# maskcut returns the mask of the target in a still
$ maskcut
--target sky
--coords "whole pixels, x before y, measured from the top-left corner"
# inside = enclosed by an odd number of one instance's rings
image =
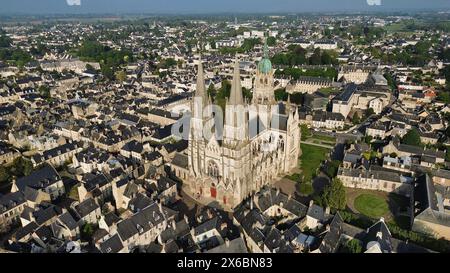
[[[272,13],[289,12],[293,13],[310,12],[335,12],[376,11],[398,11],[432,9],[446,11],[450,11],[450,0],[0,0],[0,14],[15,14],[19,13],[30,14],[50,14],[73,13],[79,14],[86,13],[139,13],[162,14],[169,13],[173,14],[180,13],[186,14],[203,13]],[[382,5],[375,5],[379,3]]]

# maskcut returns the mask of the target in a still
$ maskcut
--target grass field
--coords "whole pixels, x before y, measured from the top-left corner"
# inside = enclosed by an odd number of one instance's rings
[[[383,216],[387,213],[389,212],[389,210],[388,203],[381,197],[375,195],[369,194],[362,194],[355,198],[354,205],[355,207],[360,213],[372,218],[379,218]]]
[[[330,151],[329,149],[315,146],[301,143],[302,154],[300,160],[300,169],[303,171],[304,181],[311,181],[314,175],[321,164],[327,157],[327,155]]]
[[[312,138],[315,140],[318,140],[331,143],[335,143],[336,142],[336,138],[334,137],[327,136],[323,135],[313,134]]]

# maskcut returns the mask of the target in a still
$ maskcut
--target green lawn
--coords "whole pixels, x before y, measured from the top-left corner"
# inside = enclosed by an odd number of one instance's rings
[[[318,140],[331,143],[335,143],[336,142],[336,138],[335,137],[325,136],[323,135],[313,134],[312,138],[315,140]]]
[[[327,155],[330,151],[330,149],[315,146],[302,143],[301,146],[302,154],[300,158],[300,169],[303,171],[304,181],[308,182],[312,180],[314,174],[315,174],[321,163],[323,161],[327,158]]]
[[[331,87],[327,88],[322,88],[318,90],[321,93],[325,95],[329,96],[330,94],[339,93],[339,90],[335,88]]]
[[[362,194],[357,197],[356,197],[354,202],[354,206],[360,213],[372,218],[379,218],[386,214],[389,210],[388,203],[381,197],[375,195],[369,194]]]

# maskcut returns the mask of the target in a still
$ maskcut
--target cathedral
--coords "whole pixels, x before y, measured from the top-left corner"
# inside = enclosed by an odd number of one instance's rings
[[[197,85],[195,95],[191,105],[191,114],[188,153],[188,167],[189,175],[185,182],[185,190],[199,202],[205,205],[215,203],[225,209],[230,210],[239,205],[243,200],[257,192],[263,187],[275,182],[297,167],[300,153],[300,138],[299,115],[297,106],[291,104],[289,99],[287,103],[276,102],[274,94],[274,71],[268,56],[268,47],[264,45],[264,56],[257,66],[252,100],[244,99],[241,84],[239,61],[235,61],[231,92],[225,106],[225,113],[222,115],[203,110],[212,105],[212,100],[206,92],[203,68],[201,61],[198,66]],[[213,123],[212,130],[206,129]],[[203,115],[208,112],[212,115]],[[209,136],[205,131],[211,132]]]

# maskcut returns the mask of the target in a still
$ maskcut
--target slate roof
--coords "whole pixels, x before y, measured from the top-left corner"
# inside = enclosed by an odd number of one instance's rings
[[[335,253],[337,250],[339,246],[340,238],[343,233],[343,230],[342,225],[344,222],[340,214],[338,213],[337,212],[330,224],[330,229],[323,239],[321,244],[319,247],[319,249],[321,253]]]
[[[135,140],[133,140],[125,144],[122,148],[122,150],[127,151],[134,152],[140,154],[142,153],[144,148],[143,149],[143,144]]]
[[[117,253],[124,248],[123,244],[118,234],[116,234],[104,242],[100,244],[100,251],[103,253]]]
[[[215,217],[201,224],[194,229],[194,235],[197,236],[201,234],[205,233],[214,229],[218,229],[219,219],[218,217]]]
[[[427,173],[418,178],[415,184],[414,191],[414,211],[415,219],[419,219],[423,221],[427,221],[436,224],[445,226],[450,227],[450,214],[445,211],[442,204],[443,200],[442,195],[438,193],[434,184]],[[439,198],[437,197],[442,196]]]
[[[319,121],[324,122],[328,120],[339,121],[345,121],[345,117],[340,113],[329,112],[321,111],[315,111],[313,115],[313,121]]]
[[[96,201],[94,199],[90,198],[85,200],[76,206],[75,205],[75,209],[81,218],[83,218],[88,215],[95,210],[100,208]]]
[[[230,241],[228,244],[226,243],[206,251],[206,253],[248,253],[246,245],[244,241],[241,237],[235,239]]]
[[[162,212],[160,209],[158,204],[154,203],[142,210],[136,213],[131,217],[122,221],[117,224],[117,229],[120,236],[123,241],[125,241],[135,235],[143,233],[149,230],[153,227],[161,224],[164,220],[176,215],[176,212],[162,206]]]
[[[38,164],[50,159],[75,150],[81,147],[81,143],[75,142],[71,142],[73,143],[67,143],[49,150],[44,151],[42,154],[37,154],[32,157],[35,163]]]
[[[391,240],[392,236],[387,226],[384,221],[385,220],[381,220],[376,223],[367,229],[367,237],[366,235],[365,241],[366,245],[370,242],[378,242],[383,253],[391,253],[393,249]]]
[[[20,205],[25,203],[26,201],[22,192],[15,192],[13,193],[9,193],[5,195],[0,196],[0,213],[2,213],[14,208]]]
[[[311,204],[313,205],[309,207],[307,212],[307,216],[311,217],[315,219],[322,220],[324,219],[324,215],[325,215],[323,208],[315,204]]]
[[[159,140],[162,140],[171,136],[172,134],[172,125],[167,125],[167,126],[156,128],[154,133],[153,133],[152,137]]]
[[[187,155],[179,153],[176,153],[171,163],[172,164],[181,168],[183,168],[187,169],[188,165],[188,159]]]
[[[24,192],[25,187],[30,187],[36,189],[43,189],[61,180],[61,179],[57,171],[52,167],[52,166],[48,165],[38,170],[33,172],[28,176],[23,177],[18,179],[16,183],[17,186],[20,191]]]
[[[34,217],[37,224],[40,225],[44,224],[44,223],[53,218],[56,217],[62,213],[62,209],[61,208],[54,205],[49,205],[48,207],[44,207],[34,211],[33,214]]]
[[[114,212],[110,212],[105,215],[104,216],[105,223],[110,227],[111,226],[114,224],[115,224],[121,220]]]
[[[61,214],[58,218],[60,222],[66,226],[69,230],[73,230],[77,228],[78,227],[78,223],[77,222],[72,216],[69,212],[64,212],[66,213]]]

